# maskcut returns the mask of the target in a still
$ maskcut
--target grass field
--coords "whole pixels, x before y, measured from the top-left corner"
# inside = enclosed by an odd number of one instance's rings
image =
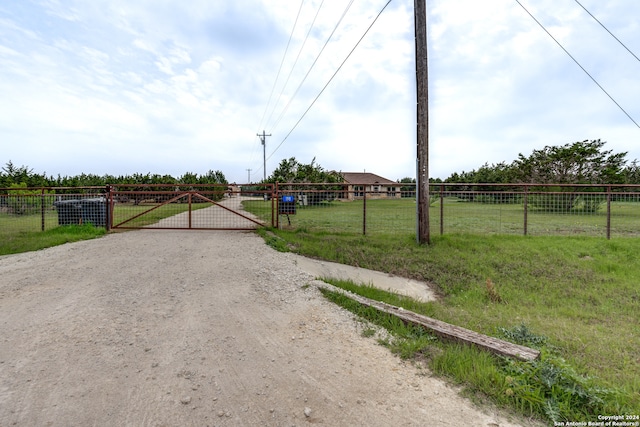
[[[296,215],[280,216],[280,228],[292,230],[298,229],[316,232],[377,234],[415,232],[416,224],[416,205],[413,199],[393,199],[391,200],[368,200],[365,206],[362,200],[349,202],[333,201],[314,206],[298,206]],[[430,206],[430,226],[432,235],[439,235],[442,227],[443,234],[456,233],[470,233],[483,235],[498,234],[524,235],[525,226],[523,205],[519,204],[493,204],[473,203],[454,198],[445,198],[441,209],[439,198]],[[555,214],[542,212],[530,209],[527,216],[527,235],[581,235],[606,237],[607,218],[605,205],[595,214],[576,213],[566,214]],[[640,237],[640,203],[628,202],[614,202],[611,206],[611,237]],[[270,220],[271,210],[271,202],[258,200],[244,202],[245,209],[261,217],[265,220]]]
[[[71,241],[82,240],[84,235],[88,238],[93,238],[105,234],[106,230],[102,227],[85,226],[75,227],[58,225],[58,216],[57,211],[50,209],[45,212],[45,232],[42,231],[42,214],[24,215],[11,215],[0,213],[0,255],[30,251],[57,245]],[[181,203],[163,206],[126,223],[127,227],[141,227],[153,224],[162,219],[184,212],[188,210],[188,204]],[[144,212],[157,205],[149,205],[117,204],[114,213],[114,225]],[[211,205],[207,203],[192,204],[192,210],[202,209]]]
[[[107,234],[105,228],[99,228],[89,224],[81,225],[74,225],[58,226],[56,221],[56,226],[50,228],[45,231],[32,231],[28,228],[18,229],[11,229],[9,233],[4,228],[0,228],[0,256],[5,255],[33,251],[55,246],[70,242],[91,239]],[[4,225],[6,222],[0,220],[0,224]]]
[[[476,204],[466,215],[459,214],[458,221],[477,231],[435,235],[430,246],[417,245],[414,232],[378,232],[365,236],[361,234],[362,215],[338,215],[352,220],[351,228],[332,226],[331,218],[339,212],[357,204],[343,203],[334,207],[299,210],[290,227],[262,232],[267,242],[280,250],[290,250],[304,255],[382,271],[431,283],[440,297],[437,302],[425,304],[421,309],[426,315],[496,337],[522,327],[533,336],[544,337],[544,368],[518,367],[520,371],[532,370],[540,389],[561,390],[547,376],[553,374],[557,378],[578,377],[561,395],[546,395],[527,380],[505,372],[503,362],[469,350],[434,350],[430,340],[414,345],[412,357],[429,359],[434,370],[463,383],[477,395],[490,396],[494,402],[508,405],[519,412],[549,420],[580,421],[570,417],[587,417],[604,408],[614,412],[640,414],[640,265],[636,262],[640,241],[631,238],[607,240],[603,237],[567,236],[513,236],[492,234],[488,211],[496,207]],[[601,216],[570,218],[566,216],[532,213],[530,219],[551,230],[568,230],[596,226],[603,220]],[[635,214],[630,214],[632,206],[621,204],[615,206],[618,224],[626,224],[628,236],[634,233]],[[567,389],[586,396],[580,409],[570,410],[561,408],[564,399],[567,406],[580,406],[567,395]],[[513,206],[503,204],[500,224],[508,223]],[[506,387],[504,382],[518,378],[520,388]],[[367,202],[367,214],[375,214],[376,204]],[[503,398],[507,389],[516,394]],[[467,360],[465,369],[456,360]],[[432,214],[439,211],[438,205],[432,207]],[[368,293],[367,289],[355,289],[359,293]],[[528,390],[524,397],[517,395],[523,390]],[[410,310],[413,303],[405,303]],[[494,384],[498,377],[502,383]]]

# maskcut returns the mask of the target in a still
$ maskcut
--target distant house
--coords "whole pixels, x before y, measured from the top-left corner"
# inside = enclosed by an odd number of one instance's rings
[[[362,199],[366,191],[367,199],[374,199],[401,198],[400,184],[375,174],[363,172],[363,173],[341,172],[344,179],[345,187],[345,192],[342,199],[352,200]]]

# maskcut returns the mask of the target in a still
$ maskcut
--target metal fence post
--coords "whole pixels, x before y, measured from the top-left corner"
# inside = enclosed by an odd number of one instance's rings
[[[105,228],[108,233],[111,229],[112,222],[114,205],[112,193],[111,189],[111,185],[107,184],[105,187]]]
[[[192,191],[189,191],[188,196],[188,229],[192,229]]]
[[[611,236],[611,186],[607,186],[607,222],[606,235],[608,240],[610,240]]]
[[[367,194],[366,185],[364,186],[363,199],[363,235],[366,235],[366,206]]]
[[[440,189],[440,235],[444,235],[444,184],[441,184]]]
[[[528,186],[524,186],[524,231],[523,229],[525,237],[528,233]]]
[[[275,205],[274,199],[273,201],[274,198],[279,199],[280,196],[279,191],[279,185],[278,181],[276,181],[275,186],[275,192],[273,186],[271,187],[273,195],[272,196],[272,228],[274,225],[274,214],[275,216],[275,226],[278,230],[279,228],[279,218],[280,216],[278,211],[276,214],[274,203]]]

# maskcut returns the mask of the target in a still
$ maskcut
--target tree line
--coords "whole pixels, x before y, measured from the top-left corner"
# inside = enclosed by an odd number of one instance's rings
[[[605,149],[606,142],[599,139],[570,143],[560,146],[549,146],[535,150],[528,156],[521,154],[511,163],[485,164],[476,170],[470,172],[454,173],[443,182],[459,184],[447,186],[447,190],[459,192],[457,198],[480,203],[523,203],[522,184],[529,184],[527,202],[530,209],[546,212],[567,213],[575,212],[596,213],[606,201],[604,186],[626,184],[640,184],[640,166],[636,160],[629,162],[626,158],[627,152],[618,153]],[[627,200],[622,191],[611,196],[611,200]],[[579,187],[575,184],[588,184],[592,187]]]
[[[192,185],[201,184],[228,184],[225,175],[220,171],[209,170],[206,174],[199,174],[188,172],[177,178],[170,175],[150,174],[152,173],[114,176],[109,174],[103,175],[87,174],[83,173],[75,176],[48,176],[44,173],[36,173],[30,168],[26,166],[15,166],[10,160],[0,171],[0,188],[49,187],[85,187],[124,184],[167,184],[171,185],[184,184]]]
[[[598,139],[571,143],[560,146],[547,146],[542,149],[534,150],[528,157],[520,153],[517,159],[510,163],[503,162],[490,165],[486,163],[477,169],[469,172],[454,173],[443,182],[453,183],[469,183],[480,184],[484,183],[519,184],[527,183],[538,184],[640,184],[640,166],[637,160],[629,162],[626,158],[628,152],[616,153],[611,150],[604,149],[606,142]]]

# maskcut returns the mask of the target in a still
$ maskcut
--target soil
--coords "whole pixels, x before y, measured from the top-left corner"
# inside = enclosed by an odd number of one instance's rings
[[[533,424],[508,417],[490,408],[477,406],[459,395],[459,390],[432,376],[427,369],[399,359],[370,337],[362,336],[363,325],[347,312],[324,299],[312,282],[318,273],[304,268],[294,255],[274,252],[253,232],[146,230],[112,234],[95,240],[72,243],[36,252],[0,257],[0,426],[301,426],[309,424],[336,426],[527,426]]]

